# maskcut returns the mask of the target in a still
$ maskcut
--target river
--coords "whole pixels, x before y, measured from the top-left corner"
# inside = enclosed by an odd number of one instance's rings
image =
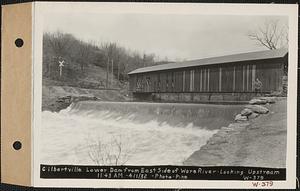
[[[40,143],[41,163],[46,164],[109,165],[180,165],[194,152],[200,149],[202,145],[206,144],[207,140],[223,126],[226,126],[233,121],[235,115],[241,111],[242,105],[222,105],[200,104],[160,103],[118,102],[107,102],[85,101],[72,104],[70,107],[57,113],[46,111],[42,112],[42,121]]]

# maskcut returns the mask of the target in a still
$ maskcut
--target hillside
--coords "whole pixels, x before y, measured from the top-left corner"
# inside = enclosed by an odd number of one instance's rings
[[[49,80],[55,84],[60,83],[62,84],[87,88],[94,88],[106,86],[106,70],[114,79],[111,85],[110,83],[110,88],[118,88],[119,86],[117,81],[121,81],[121,83],[125,83],[128,79],[128,73],[137,68],[159,64],[160,64],[161,60],[154,61],[155,55],[153,54],[140,53],[136,51],[132,51],[121,46],[113,42],[106,42],[98,43],[91,41],[88,42],[80,40],[71,34],[58,32],[54,33],[44,33],[43,38],[43,78]],[[58,81],[57,83],[53,81]]]
[[[113,42],[105,42],[97,43],[93,41],[82,41],[71,34],[63,33],[58,31],[54,33],[43,33],[43,40],[43,96],[42,98],[43,110],[58,111],[67,107],[73,101],[94,99],[105,101],[121,101],[128,100],[128,73],[137,68],[155,65],[164,63],[164,60],[155,60],[156,56],[153,54],[140,53],[136,51],[132,51],[121,46]]]
[[[109,74],[109,81],[108,88],[106,88],[106,71],[101,67],[93,65],[89,65],[85,70],[85,75],[80,76],[74,79],[62,79],[58,78],[57,80],[50,79],[46,77],[43,78],[42,100],[42,110],[45,110],[57,112],[67,107],[74,101],[87,100],[110,101],[124,101],[129,100],[127,89],[128,91],[127,83],[118,81],[115,77]]]
[[[78,74],[76,78],[69,78],[69,79],[63,76],[64,77],[61,78],[57,77],[56,79],[50,78],[46,76],[43,76],[43,86],[68,86],[84,88],[91,89],[102,89],[106,87],[106,70],[103,68],[98,66],[92,65],[87,65],[89,66],[85,68],[85,71],[83,75],[79,75]],[[110,73],[108,74],[109,78],[109,82],[108,87],[110,89],[118,89],[123,88],[124,84],[126,84],[126,82],[121,82],[116,79],[117,78]],[[64,75],[64,71],[65,72],[70,72],[68,67],[67,71],[63,70],[61,75]]]

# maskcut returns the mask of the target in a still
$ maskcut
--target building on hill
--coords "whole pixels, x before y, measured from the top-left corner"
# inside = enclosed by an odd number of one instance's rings
[[[288,53],[287,49],[278,49],[276,50],[271,50],[238,54],[216,57],[166,64],[159,65],[148,67],[140,68],[130,72],[129,77],[130,90],[135,98],[146,99],[154,99],[164,101],[192,102],[213,101],[245,101],[258,94],[255,85],[255,81],[261,81],[260,94],[264,94],[282,91],[283,87],[283,76],[285,76],[288,64]]]

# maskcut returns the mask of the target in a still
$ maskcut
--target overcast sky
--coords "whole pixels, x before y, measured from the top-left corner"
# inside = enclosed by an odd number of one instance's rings
[[[275,19],[279,19],[281,23],[287,23],[287,17],[269,16],[252,16],[204,15],[161,15],[139,14],[106,14],[88,13],[84,14],[74,13],[70,14],[64,13],[46,14],[44,21],[44,32],[53,32],[58,31],[69,33],[82,40],[87,41],[91,40],[99,43],[104,42],[115,42],[126,48],[139,51],[141,53],[153,53],[157,55],[161,58],[167,57],[171,60],[186,60],[245,52],[256,51],[265,49],[247,37],[248,32],[257,28],[258,26],[263,25],[266,20]]]

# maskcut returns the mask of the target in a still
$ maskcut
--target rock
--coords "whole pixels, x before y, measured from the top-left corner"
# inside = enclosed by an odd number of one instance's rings
[[[269,94],[266,94],[266,96],[284,96],[285,90],[284,91],[285,86],[283,83],[283,90],[281,91],[274,91]]]
[[[249,124],[248,122],[244,121],[245,122],[240,123],[242,122],[237,122],[230,124],[229,124],[228,128],[229,128],[233,129],[234,130],[230,133],[233,134],[233,132],[238,133],[241,131],[243,131]]]
[[[251,125],[247,127],[247,129],[254,130],[255,129],[259,129],[261,127],[256,125],[255,125]]]
[[[234,129],[237,125],[238,124],[232,123],[230,124],[229,124],[228,128]]]
[[[256,99],[251,99],[249,102],[249,104],[253,105],[254,104],[265,104],[268,102],[266,100],[262,99],[254,98]]]
[[[225,137],[219,136],[218,137],[214,137],[209,140],[208,143],[208,144],[212,145],[219,144],[229,143],[228,142]]]
[[[237,114],[239,115],[236,115],[235,120],[236,121],[242,122],[243,121],[247,121],[248,120],[247,116],[242,116],[241,114]]]
[[[245,108],[251,109],[253,112],[261,114],[265,114],[269,112],[269,110],[265,107],[258,105],[246,105]]]
[[[253,113],[251,109],[246,108],[242,110],[241,113],[242,116],[248,116],[252,114]]]
[[[228,135],[228,132],[223,130],[219,130],[221,131],[217,131],[219,132],[213,135],[215,137],[224,137]]]
[[[94,95],[93,100],[100,100],[102,99],[97,97],[95,96]]]
[[[65,96],[61,97],[58,97],[56,101],[56,102],[60,102],[69,103],[72,101],[72,96]]]
[[[247,119],[253,119],[259,116],[259,114],[257,113],[253,113],[247,117],[249,118]]]
[[[219,132],[223,132],[227,134],[227,136],[231,136],[231,135],[239,133],[239,129],[235,128],[235,129],[227,127],[222,127]]]
[[[277,98],[274,97],[261,97],[258,99],[264,100],[268,103],[270,104],[275,103],[275,99]]]
[[[228,131],[233,131],[235,129],[228,127],[221,127],[221,130]]]
[[[242,123],[236,123],[238,122],[229,124],[228,128],[232,128],[236,130],[237,129],[242,129],[249,125],[250,123],[247,122],[246,124],[246,122]]]

